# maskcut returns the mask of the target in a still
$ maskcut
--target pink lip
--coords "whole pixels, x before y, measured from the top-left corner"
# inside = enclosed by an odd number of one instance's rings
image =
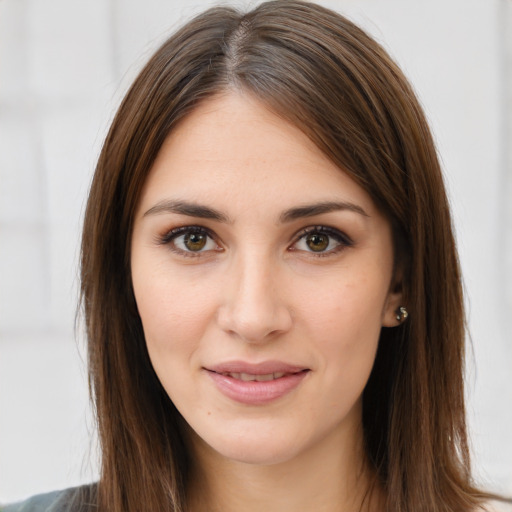
[[[232,361],[204,368],[208,375],[214,382],[221,393],[233,400],[248,405],[262,405],[278,399],[295,389],[309,372],[309,369],[276,361],[268,361],[257,364],[252,364],[241,361]],[[227,373],[246,373],[252,375],[264,375],[272,373],[285,373],[282,377],[268,381],[243,381],[224,374]]]

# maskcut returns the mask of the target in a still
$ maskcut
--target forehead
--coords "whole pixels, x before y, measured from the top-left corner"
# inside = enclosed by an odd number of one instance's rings
[[[239,93],[228,93],[203,102],[174,129],[164,143],[153,165],[144,188],[141,201],[144,205],[164,199],[169,195],[216,204],[212,206],[229,205],[264,209],[293,206],[298,203],[319,200],[342,200],[360,203],[361,207],[370,213],[375,207],[369,195],[342,170],[331,161],[300,129],[276,115],[251,96]]]

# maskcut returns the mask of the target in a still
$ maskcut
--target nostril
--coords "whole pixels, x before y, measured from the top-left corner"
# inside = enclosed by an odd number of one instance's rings
[[[269,259],[261,255],[257,257],[252,254],[249,262],[244,256],[238,263],[240,267],[230,275],[230,281],[226,283],[224,301],[218,310],[217,318],[218,324],[222,330],[247,342],[260,342],[266,340],[273,339],[281,333],[286,332],[291,328],[292,323],[290,311],[287,303],[279,292],[281,289],[278,285],[276,274],[269,267]]]
[[[252,311],[248,310],[242,311],[239,306],[230,311],[227,308],[219,312],[217,319],[220,328],[231,335],[248,342],[258,342],[272,339],[287,331],[291,328],[291,317],[285,309],[281,311],[272,310],[264,311]]]

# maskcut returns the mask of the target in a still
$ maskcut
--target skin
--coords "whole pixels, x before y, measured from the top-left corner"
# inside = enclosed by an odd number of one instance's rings
[[[188,439],[195,461],[195,485],[191,491],[190,510],[301,510],[334,511],[358,509],[372,476],[364,456],[361,420],[361,395],[373,365],[381,328],[395,326],[401,295],[393,276],[393,249],[390,222],[378,211],[370,196],[320,151],[300,130],[268,111],[257,99],[232,91],[200,104],[167,138],[146,181],[136,214],[131,248],[133,286],[152,364],[161,382],[189,426]],[[309,369],[297,388],[276,400],[258,406],[239,403],[221,393],[204,368],[233,359],[256,363],[275,359]],[[350,206],[325,212],[283,219],[284,212],[308,205],[336,202]],[[187,231],[169,232],[192,225],[208,230],[203,248],[193,252],[185,242]],[[176,202],[198,205],[216,210],[219,218],[203,218],[195,211],[177,212]],[[366,503],[369,509],[378,509],[378,492]],[[304,236],[306,227],[316,233]]]

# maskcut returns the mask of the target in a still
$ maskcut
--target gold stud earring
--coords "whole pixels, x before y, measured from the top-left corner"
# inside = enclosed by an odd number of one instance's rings
[[[400,323],[402,323],[408,318],[409,314],[406,308],[407,307],[401,306],[397,309],[396,314],[396,320]]]

